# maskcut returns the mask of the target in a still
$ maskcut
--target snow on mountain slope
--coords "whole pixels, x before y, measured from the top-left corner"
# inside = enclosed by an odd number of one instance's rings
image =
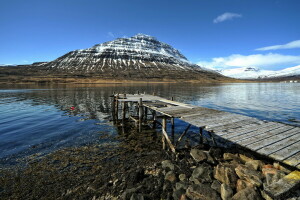
[[[119,38],[113,41],[106,42],[102,44],[98,44],[90,48],[72,51],[61,57],[47,64],[49,68],[73,71],[90,72],[101,72],[114,69],[124,70],[129,69],[133,69],[137,70],[142,68],[155,69],[160,69],[164,68],[174,70],[200,70],[201,68],[197,65],[190,63],[180,52],[169,45],[159,41],[155,38],[151,36],[142,34],[138,34],[129,38]]]
[[[281,70],[276,71],[270,70],[260,70],[259,68],[253,67],[246,67],[230,69],[221,70],[217,71],[219,72],[225,76],[242,79],[256,79],[261,78],[261,79],[265,78],[269,78],[282,77],[291,76],[300,75],[300,65],[297,66],[288,68]]]
[[[71,74],[83,76],[96,76],[102,78],[136,79],[143,80],[144,78],[157,79],[190,80],[213,81],[229,79],[214,71],[207,70],[199,66],[188,61],[186,57],[173,47],[165,43],[159,41],[155,38],[151,36],[142,34],[138,34],[128,38],[119,38],[115,40],[95,45],[90,48],[72,51],[54,60],[43,65],[48,73],[63,74]]]

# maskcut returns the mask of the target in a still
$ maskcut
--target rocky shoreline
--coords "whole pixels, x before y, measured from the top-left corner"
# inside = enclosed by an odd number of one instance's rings
[[[119,200],[149,200],[153,199],[206,200],[241,200],[277,199],[300,200],[300,195],[299,185],[300,181],[299,171],[294,171],[275,162],[259,159],[249,153],[237,148],[230,148],[212,147],[206,144],[196,146],[192,148],[184,147],[175,154],[161,150],[161,138],[157,133],[149,131],[143,134],[139,134],[127,132],[126,136],[120,139],[120,143],[107,146],[92,145],[83,147],[60,150],[41,159],[30,162],[26,168],[18,171],[0,171],[0,199],[68,199]]]

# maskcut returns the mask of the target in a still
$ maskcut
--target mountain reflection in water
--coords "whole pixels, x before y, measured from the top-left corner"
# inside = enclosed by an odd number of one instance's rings
[[[284,83],[236,83],[234,84],[203,85],[193,84],[134,84],[88,85],[61,85],[57,86],[53,85],[48,86],[26,85],[2,85],[0,91],[0,164],[5,164],[19,158],[29,155],[34,155],[39,156],[57,149],[64,147],[84,145],[94,143],[118,142],[117,140],[100,137],[102,134],[114,136],[118,135],[118,131],[109,120],[111,108],[111,100],[110,96],[113,92],[124,93],[135,93],[138,91],[161,96],[169,99],[173,96],[176,101],[237,113],[265,120],[277,121],[300,126],[300,83],[294,83],[290,84]],[[183,124],[177,122],[175,131],[179,132],[185,128]]]

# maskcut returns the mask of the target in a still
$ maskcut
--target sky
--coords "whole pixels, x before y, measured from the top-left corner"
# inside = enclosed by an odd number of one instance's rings
[[[205,67],[217,69],[224,69],[240,67],[258,67],[262,69],[275,70],[300,65],[300,0],[150,0],[43,0],[0,0],[0,64],[28,64],[36,62],[53,60],[72,50],[88,48],[94,45],[115,39],[119,37],[130,37],[138,33],[144,33],[155,37],[160,41],[167,43],[180,51],[190,61]]]

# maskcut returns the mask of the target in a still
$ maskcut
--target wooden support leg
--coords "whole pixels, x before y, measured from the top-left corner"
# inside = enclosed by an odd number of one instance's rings
[[[115,107],[116,105],[115,110],[115,118],[117,122],[118,119],[118,111],[119,113],[118,108],[119,107],[118,102],[119,94],[117,94],[116,99]]]
[[[200,137],[199,142],[201,144],[203,144],[203,127],[200,127],[199,130]]]
[[[142,98],[140,98],[139,103],[139,132],[141,132],[142,126],[143,112]]]
[[[173,117],[171,119],[171,128],[172,140],[173,144],[174,143],[174,139],[175,129],[175,121]]]
[[[176,147],[177,147],[182,139],[186,134],[191,126],[191,124],[189,124],[185,130],[180,136],[176,143]]]
[[[126,117],[126,102],[123,102],[122,105],[122,120],[124,121]]]
[[[157,120],[157,116],[156,111],[154,111],[152,112],[153,116],[153,128],[156,128]]]
[[[174,152],[175,154],[175,148],[169,138],[167,132],[166,128],[167,128],[166,124],[167,125],[166,117],[164,116],[162,120],[162,128],[163,138],[165,138],[165,139],[169,145],[169,146],[173,153]],[[164,141],[163,144],[165,143]]]
[[[215,140],[213,136],[214,132],[213,131],[209,131],[209,134],[213,143],[214,146],[217,146]]]
[[[147,121],[148,112],[148,108],[146,107],[144,108],[145,110],[144,120]]]

